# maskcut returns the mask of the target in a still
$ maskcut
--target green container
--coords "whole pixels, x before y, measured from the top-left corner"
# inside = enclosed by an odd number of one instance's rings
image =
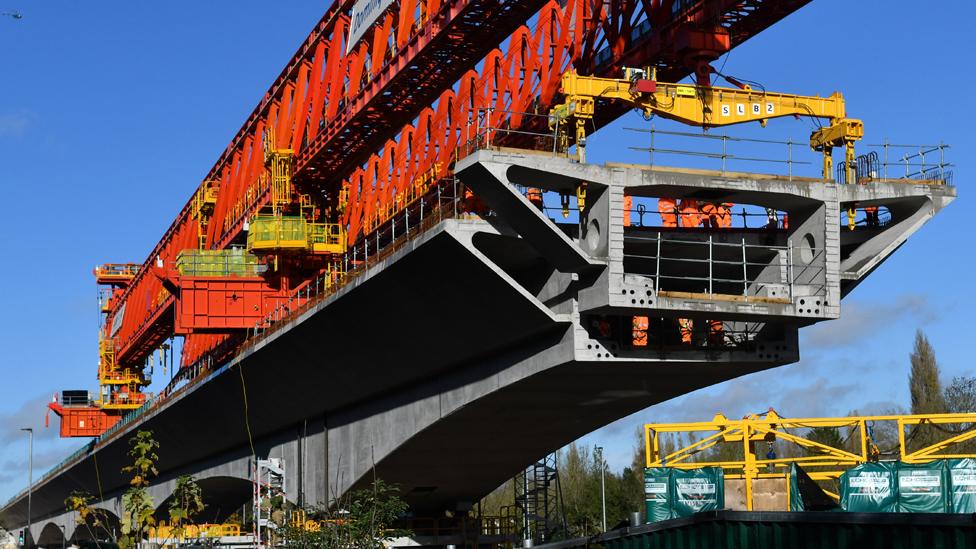
[[[968,458],[952,459],[946,461],[946,467],[948,471],[950,491],[949,498],[949,512],[970,514],[976,512],[976,459]]]
[[[699,512],[719,510],[725,506],[724,493],[724,471],[718,467],[705,467],[693,470],[686,470],[672,469],[672,514],[677,517],[689,516]]]
[[[644,474],[645,510],[646,521],[650,523],[669,519],[674,517],[671,507],[671,494],[672,480],[671,469],[666,467],[646,468]]]
[[[870,513],[897,512],[897,492],[896,477],[897,465],[893,462],[878,462],[876,463],[866,463],[853,467],[840,476],[840,498],[841,508],[845,511]]]
[[[949,509],[949,485],[946,465],[944,460],[939,460],[924,464],[910,464],[898,462],[896,466],[897,484],[897,512],[912,513],[946,513]]]

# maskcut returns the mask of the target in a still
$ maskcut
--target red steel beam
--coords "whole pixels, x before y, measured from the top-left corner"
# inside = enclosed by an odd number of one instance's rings
[[[609,72],[624,65],[661,64],[675,80],[689,71],[673,57],[674,32],[683,27],[721,26],[729,31],[734,46],[804,5],[807,0],[700,0],[692,3],[673,0],[615,0],[597,3],[586,0],[549,1],[530,26],[523,24],[542,2],[482,0],[404,0],[387,11],[347,55],[344,42],[351,1],[335,1],[278,78],[204,181],[219,188],[216,208],[206,231],[210,248],[224,248],[240,236],[244,219],[267,201],[267,190],[257,184],[263,169],[261,143],[265,129],[274,127],[279,146],[293,148],[297,155],[297,178],[335,202],[342,187],[350,191],[350,205],[344,216],[352,239],[366,230],[376,210],[394,207],[399,193],[429,171],[446,172],[464,125],[477,107],[494,107],[503,110],[545,112],[554,100],[561,72],[571,64],[585,71]],[[158,308],[161,283],[147,272],[156,262],[171,263],[182,249],[196,247],[196,223],[191,217],[191,198],[119,300],[127,309],[115,336],[119,363],[136,366],[172,331],[171,324]],[[227,338],[208,337],[197,341],[190,335],[186,346],[196,357]],[[495,47],[507,36],[505,52]],[[173,308],[171,298],[163,300],[163,308]],[[531,122],[513,119],[515,127]],[[120,307],[106,321],[112,324]]]

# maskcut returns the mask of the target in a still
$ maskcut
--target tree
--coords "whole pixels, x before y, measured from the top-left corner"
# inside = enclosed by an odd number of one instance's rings
[[[132,465],[123,467],[122,472],[132,474],[129,488],[122,496],[121,537],[118,542],[121,549],[129,549],[137,546],[144,538],[147,531],[155,522],[153,517],[155,505],[148,491],[151,480],[159,474],[156,465],[158,458],[156,451],[159,445],[154,439],[151,431],[139,430],[135,436],[129,439],[130,448],[128,454],[133,460]]]
[[[841,435],[837,428],[827,427],[815,427],[810,429],[805,438],[814,442],[833,448],[844,449],[845,441]],[[813,449],[808,449],[808,455],[821,455],[823,452]]]
[[[73,491],[65,500],[65,507],[67,512],[76,512],[75,522],[78,527],[84,527],[88,532],[91,538],[98,544],[98,540],[110,537],[110,530],[108,527],[106,511],[93,506],[94,497],[83,491]]]
[[[940,370],[935,356],[935,352],[924,333],[917,330],[913,351],[910,356],[911,366],[909,385],[911,396],[911,413],[916,414],[922,414],[943,413],[947,410],[940,382]]]
[[[481,499],[479,507],[480,515],[486,529],[493,532],[502,533],[512,533],[518,531],[520,524],[514,512],[515,492],[515,480],[513,477]]]
[[[936,359],[934,350],[922,330],[917,330],[913,350],[910,356],[911,368],[909,379],[909,386],[911,397],[911,413],[916,414],[926,414],[945,413],[947,408],[940,381],[940,370]],[[911,442],[905,444],[911,444],[915,449],[932,444],[939,439],[939,435],[932,425],[919,424],[909,435]]]
[[[944,398],[948,413],[971,413],[976,412],[976,377],[955,377],[944,391]],[[976,453],[976,440],[969,440],[952,446],[951,453]],[[953,427],[953,433],[973,429],[976,425],[970,423]]]
[[[191,522],[193,518],[201,513],[205,507],[202,495],[202,490],[191,475],[177,477],[176,486],[170,501],[168,512],[174,539],[181,539],[185,537],[186,524]]]
[[[399,489],[376,478],[371,487],[353,492],[341,500],[334,501],[331,506],[314,506],[303,510],[298,516],[305,520],[291,521],[279,531],[284,545],[294,549],[319,548],[374,549],[395,538],[411,534],[408,530],[394,528],[394,524],[406,511],[408,506],[399,496]]]
[[[626,513],[642,511],[644,504],[644,470],[646,466],[645,449],[645,433],[642,425],[635,430],[634,446],[630,465],[621,472],[621,482],[624,491],[622,495],[624,508]]]
[[[560,480],[563,493],[564,507],[569,537],[586,536],[598,533],[601,522],[600,495],[600,482],[595,458],[589,448],[572,443],[560,454],[559,461],[561,465]]]
[[[510,479],[482,499],[480,503],[480,508],[482,516],[487,517],[500,517],[504,515],[507,507],[514,505],[515,483],[514,479]]]
[[[379,479],[375,479],[371,488],[358,491],[353,493],[346,508],[347,514],[344,523],[348,530],[351,546],[371,549],[382,546],[386,542],[405,533],[392,528],[394,523],[408,508],[407,504],[399,498],[399,487],[387,484]]]
[[[951,413],[971,413],[976,412],[976,377],[955,377],[948,386],[944,389],[944,399],[946,406],[946,410]]]

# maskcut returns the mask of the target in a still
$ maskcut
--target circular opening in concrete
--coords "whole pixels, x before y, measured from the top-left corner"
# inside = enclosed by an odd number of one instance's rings
[[[594,251],[598,249],[600,242],[600,226],[598,220],[592,218],[587,225],[586,242],[589,249]]]
[[[810,233],[806,233],[801,239],[799,248],[801,261],[807,264],[812,263],[814,258],[816,245],[813,235]]]

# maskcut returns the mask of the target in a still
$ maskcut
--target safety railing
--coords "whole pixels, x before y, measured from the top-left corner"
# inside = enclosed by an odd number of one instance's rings
[[[90,406],[92,401],[89,391],[71,392],[65,391],[61,393],[60,404],[65,407],[80,406],[85,407]]]
[[[910,179],[939,180],[944,181],[948,184],[952,184],[952,172],[948,169],[955,165],[946,161],[946,151],[951,147],[943,143],[932,145],[894,144],[885,140],[880,144],[868,144],[867,146],[882,151],[880,169],[873,177]]]
[[[251,219],[248,227],[247,244],[248,251],[263,250],[304,249],[308,248],[308,229],[306,219],[300,216],[274,216],[258,215]]]
[[[788,218],[785,212],[749,205],[734,205],[728,208],[729,214],[730,227],[748,229],[765,229],[788,228]],[[656,204],[657,198],[633,196],[631,208],[623,210],[633,227],[662,227],[663,222],[660,211]],[[668,217],[683,221],[682,212],[677,209],[673,212],[665,213]],[[707,215],[699,211],[699,215],[703,218],[707,218]],[[701,220],[692,228],[701,227]],[[556,209],[547,207],[546,209]]]
[[[95,268],[95,274],[97,278],[130,278],[135,276],[141,267],[141,264],[127,264],[106,264],[100,265]]]
[[[308,223],[308,241],[313,249],[318,245],[329,247],[337,250],[344,249],[345,241],[345,235],[341,225],[337,224],[313,223]]]
[[[625,128],[625,130],[649,135],[649,147],[629,147],[630,150],[648,153],[648,165],[655,166],[659,156],[676,156],[700,158],[706,161],[716,161],[721,172],[726,173],[732,167],[740,165],[768,164],[785,166],[787,179],[792,180],[795,176],[799,177],[795,172],[797,167],[821,165],[812,159],[806,160],[803,154],[809,150],[809,143],[805,141],[762,139],[741,137],[724,134],[713,134],[659,130],[652,125],[650,128]],[[744,144],[752,146],[748,148],[743,146],[739,152],[733,149]],[[674,148],[683,146],[688,147],[700,146],[700,148]],[[662,140],[658,135],[666,138],[662,147]]]
[[[408,520],[405,525],[413,536],[427,538],[448,538],[460,536],[467,538],[514,538],[518,532],[519,525],[516,516],[493,516],[442,518],[413,518]]]
[[[776,165],[785,167],[785,176],[789,181],[797,177],[822,179],[822,157],[811,152],[808,140],[785,140],[753,138],[722,134],[661,130],[652,126],[648,128],[624,128],[629,131],[648,135],[649,145],[645,147],[633,146],[629,150],[647,153],[648,164],[654,166],[664,157],[678,156],[687,159],[697,159],[697,167],[720,170],[723,174],[730,171],[752,171],[755,165]],[[951,184],[953,164],[946,161],[947,144],[915,145],[893,144],[886,141],[881,144],[868,144],[861,147],[883,150],[883,155],[867,169],[865,161],[870,153],[858,157],[858,178],[862,184],[870,181],[912,179],[933,180]],[[844,183],[844,161],[836,162],[837,182]],[[896,154],[901,151],[907,151],[900,155]]]
[[[625,272],[652,277],[657,292],[678,292],[691,294],[730,295],[792,301],[797,283],[803,283],[805,288],[803,295],[825,295],[826,250],[822,248],[803,248],[802,252],[789,240],[785,246],[756,244],[748,241],[745,236],[737,239],[711,234],[696,238],[692,235],[657,233],[625,236],[624,264]],[[802,253],[804,260],[798,264],[795,260],[796,253]]]
[[[267,267],[261,264],[258,257],[240,249],[218,250],[209,250],[187,249],[178,253],[176,261],[176,269],[182,276],[199,276],[203,277],[212,276],[218,277],[227,276],[245,276],[249,277],[260,276]]]
[[[559,155],[565,155],[570,147],[565,136],[565,128],[560,126],[564,123],[546,114],[488,108],[476,110],[474,119],[467,124],[465,140],[459,148],[458,157],[462,158],[479,149],[515,148]]]
[[[107,398],[103,398],[100,402],[100,408],[107,409],[124,410],[141,408],[148,400],[148,395],[144,393],[116,391],[110,394]],[[141,375],[138,379],[141,381]]]
[[[148,538],[160,541],[165,541],[172,540],[176,541],[228,537],[239,537],[241,534],[241,527],[237,524],[190,524],[178,528],[174,526],[169,526],[165,524],[150,528]]]

